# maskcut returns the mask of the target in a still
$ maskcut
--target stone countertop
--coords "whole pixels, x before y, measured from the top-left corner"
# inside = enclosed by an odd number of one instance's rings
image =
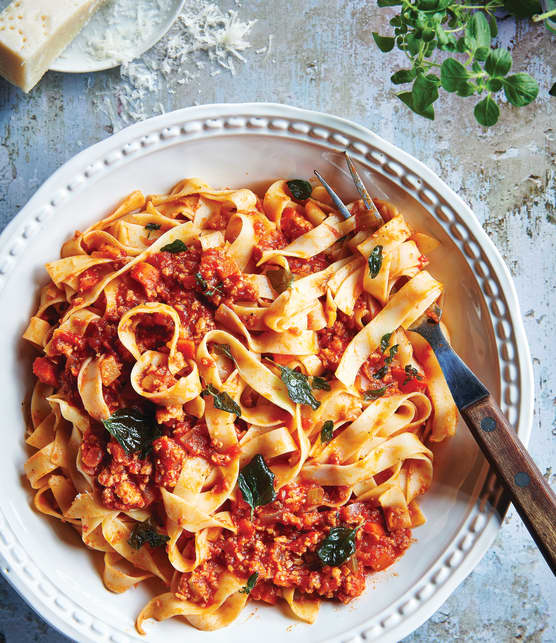
[[[541,26],[504,20],[499,40],[512,49],[515,70],[530,72],[540,83],[540,97],[528,107],[516,109],[503,106],[499,125],[485,131],[474,122],[472,111],[474,100],[442,96],[434,123],[413,115],[396,98],[388,76],[403,63],[403,54],[381,55],[372,42],[371,31],[385,31],[388,12],[365,0],[245,0],[242,4],[225,1],[220,6],[237,10],[242,20],[257,19],[248,37],[253,47],[244,52],[245,64],[235,61],[235,76],[200,54],[191,55],[193,60],[167,78],[146,73],[142,63],[152,61],[152,53],[123,69],[84,75],[48,74],[29,96],[0,81],[0,226],[4,227],[48,176],[76,153],[138,119],[194,104],[222,102],[264,101],[281,102],[340,115],[365,125],[427,164],[470,204],[503,256],[515,280],[532,355],[535,377],[535,413],[530,449],[543,474],[554,484],[556,420],[556,348],[552,313],[556,304],[554,281],[556,261],[555,101],[547,93],[556,76],[555,38]],[[432,618],[404,641],[556,641],[556,583],[514,510],[510,510],[494,545],[475,569]],[[49,643],[66,640],[36,616],[5,582],[0,579],[0,640],[11,642],[43,641]]]

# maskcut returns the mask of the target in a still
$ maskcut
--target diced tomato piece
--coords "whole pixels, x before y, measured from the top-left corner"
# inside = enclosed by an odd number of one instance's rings
[[[80,274],[79,279],[79,283],[78,288],[79,292],[83,292],[88,290],[95,286],[102,278],[102,274],[99,265],[89,268]]]
[[[193,340],[185,338],[180,338],[178,341],[178,350],[184,355],[185,359],[193,359],[195,355],[195,344]]]
[[[55,387],[58,387],[57,369],[55,364],[46,357],[39,357],[34,360],[33,367],[33,372],[42,383]]]
[[[147,294],[156,294],[156,287],[160,280],[160,273],[158,269],[150,263],[144,262],[140,262],[134,266],[131,271],[131,277],[142,284]]]
[[[290,242],[302,235],[313,229],[313,225],[298,212],[295,208],[288,207],[283,210],[280,226],[281,230],[284,235]]]

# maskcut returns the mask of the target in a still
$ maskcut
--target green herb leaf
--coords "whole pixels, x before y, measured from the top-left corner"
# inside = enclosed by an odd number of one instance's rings
[[[208,284],[200,272],[196,272],[195,277],[196,281],[202,292],[205,296],[210,297],[214,296],[216,293],[223,294],[223,292],[221,289],[222,284],[221,283],[209,290]]]
[[[241,417],[241,409],[240,407],[227,392],[219,392],[211,383],[201,392],[201,396],[210,395],[213,397],[214,408],[234,414],[238,417]]]
[[[438,89],[435,82],[421,74],[417,76],[412,89],[413,103],[413,109],[419,113],[423,111],[438,99]]]
[[[308,181],[300,179],[296,179],[287,181],[288,188],[294,199],[299,200],[304,200],[308,199],[311,195],[312,191],[312,186]]]
[[[378,7],[390,7],[399,5],[403,4],[401,0],[377,0]]]
[[[495,92],[499,91],[502,87],[502,83],[501,79],[497,78],[489,78],[486,84],[486,88],[488,91]]]
[[[273,288],[277,293],[281,293],[285,291],[290,288],[293,281],[293,274],[288,270],[280,266],[273,270],[268,270],[266,274]]]
[[[504,9],[513,15],[519,17],[530,17],[542,11],[542,7],[539,0],[504,0]]]
[[[387,390],[392,384],[388,384],[378,389],[369,389],[363,393],[363,397],[365,401],[377,399],[383,396]]]
[[[172,242],[162,247],[161,250],[163,252],[169,252],[175,254],[187,251],[188,249],[184,242],[178,239],[177,239]]]
[[[284,366],[279,366],[281,373],[281,379],[286,385],[290,399],[297,403],[309,405],[314,410],[320,407],[320,402],[316,400],[312,393],[308,377],[302,373]]]
[[[394,358],[398,351],[399,346],[400,345],[396,344],[391,347],[390,346],[389,355],[384,362],[389,365],[391,364]]]
[[[372,376],[376,379],[383,379],[387,373],[388,371],[388,365],[384,365],[377,371]]]
[[[371,278],[376,278],[380,271],[382,264],[383,259],[382,255],[383,245],[376,245],[373,249],[369,256],[368,260],[368,264]]]
[[[505,76],[509,71],[512,65],[512,57],[509,51],[503,48],[499,48],[491,51],[488,56],[485,63],[485,71],[491,76]]]
[[[318,390],[330,391],[330,386],[329,382],[325,379],[321,377],[317,376],[313,376],[311,379],[311,385],[313,389]]]
[[[358,527],[353,529],[345,526],[332,527],[327,537],[321,542],[315,552],[323,565],[338,567],[348,560],[356,551],[356,535]]]
[[[154,415],[150,414],[147,415],[135,408],[123,408],[116,411],[108,418],[103,420],[103,424],[106,429],[128,454],[139,453],[141,458],[145,458],[152,446],[152,441],[161,435],[160,429],[156,423]]]
[[[258,572],[254,572],[248,579],[246,584],[243,588],[239,590],[239,593],[243,593],[249,595],[258,580],[259,574]]]
[[[159,230],[161,227],[161,225],[156,223],[149,223],[144,226],[146,230],[152,231]]]
[[[385,352],[389,344],[391,338],[393,334],[393,332],[392,332],[384,334],[381,338],[380,343],[380,348],[381,354]]]
[[[429,119],[430,120],[434,120],[435,116],[434,109],[432,105],[427,106],[423,111],[417,110],[414,105],[413,96],[412,92],[401,92],[396,95],[401,101],[413,111],[419,115]]]
[[[136,523],[132,530],[128,540],[128,544],[135,549],[138,550],[145,544],[149,544],[153,548],[165,545],[170,539],[167,535],[162,534],[158,532],[150,520]]]
[[[489,25],[491,34],[491,38],[496,38],[498,34],[498,27],[496,18],[493,14],[489,14],[488,17]]]
[[[405,68],[394,73],[391,77],[391,82],[394,84],[402,84],[410,82],[414,80],[416,76],[415,70],[413,69],[406,70]]]
[[[554,83],[549,91],[549,95],[553,96],[554,98],[556,95],[556,83]]]
[[[324,445],[325,444],[331,441],[333,436],[334,424],[332,420],[326,420],[323,424],[320,435],[321,441]]]
[[[422,380],[423,378],[419,373],[416,368],[415,368],[409,364],[405,366],[406,379],[404,381],[402,385],[404,385],[410,381],[412,379]]]
[[[465,31],[465,44],[473,51],[474,51],[480,48],[489,48],[491,40],[491,30],[488,21],[483,13],[479,11],[472,13],[470,20],[467,23]]]
[[[465,67],[458,61],[452,58],[444,60],[441,67],[441,84],[444,89],[449,92],[456,92],[461,85],[466,83],[471,75]]]
[[[477,103],[474,109],[474,114],[477,121],[483,126],[487,127],[495,125],[499,118],[500,111],[497,104],[490,95],[489,95]]]
[[[214,347],[215,352],[232,360],[233,360],[233,356],[231,352],[231,347],[227,344],[215,344]]]
[[[537,97],[539,90],[537,82],[529,74],[523,73],[519,73],[507,77],[502,80],[505,94],[509,102],[514,105],[519,107],[527,105],[533,101]]]
[[[372,35],[377,45],[382,52],[388,52],[392,50],[395,43],[395,38],[387,36],[382,36],[376,32],[373,32]]]
[[[268,504],[274,501],[276,497],[276,492],[274,488],[275,475],[267,466],[262,455],[256,454],[253,458],[240,472],[238,476],[238,485],[245,501],[251,508],[251,516],[256,507]]]

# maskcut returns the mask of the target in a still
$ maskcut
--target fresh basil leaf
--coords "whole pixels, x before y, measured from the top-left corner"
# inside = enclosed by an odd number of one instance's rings
[[[394,73],[391,77],[391,82],[394,84],[402,84],[410,82],[414,80],[416,76],[415,70],[413,69],[406,70],[405,68]]]
[[[132,530],[128,540],[128,544],[135,549],[138,550],[145,544],[149,544],[153,548],[165,545],[170,539],[169,537],[158,532],[150,521],[136,523]]]
[[[153,231],[158,230],[161,228],[161,224],[153,223],[149,223],[144,226],[146,230]]]
[[[475,105],[474,114],[477,121],[482,125],[486,127],[492,126],[496,124],[499,118],[500,111],[497,104],[490,95],[489,95]]]
[[[280,266],[273,270],[268,270],[266,274],[273,288],[277,293],[281,293],[285,291],[290,288],[293,281],[293,274],[288,270]]]
[[[495,92],[499,91],[503,87],[501,79],[497,78],[489,78],[486,84],[486,88],[488,91]]]
[[[122,447],[128,454],[139,453],[141,458],[145,458],[152,446],[152,441],[161,435],[160,430],[156,423],[154,415],[150,414],[145,414],[138,409],[134,408],[123,408],[117,410],[109,417],[103,421],[103,425],[113,438],[117,440]]]
[[[311,379],[311,385],[313,389],[319,390],[330,391],[331,388],[329,382],[325,379],[321,377],[317,376],[313,376]]]
[[[161,250],[163,252],[169,252],[175,254],[187,251],[188,249],[184,242],[178,239],[177,239],[172,242],[162,247]]]
[[[537,0],[504,0],[504,9],[513,15],[519,17],[530,17],[542,11],[541,3]]]
[[[452,58],[449,58],[444,60],[441,67],[441,84],[444,89],[449,92],[456,92],[461,85],[466,83],[472,74],[458,61]]]
[[[238,485],[245,501],[251,508],[251,516],[256,507],[268,504],[274,501],[276,497],[276,492],[274,488],[275,475],[267,466],[262,455],[256,454],[253,458],[240,472],[238,476]]]
[[[554,98],[556,95],[556,83],[554,83],[549,91],[549,95],[553,96]]]
[[[380,271],[382,264],[383,259],[382,255],[383,245],[378,245],[373,248],[370,254],[368,260],[368,264],[371,278],[373,279],[377,277]]]
[[[214,347],[215,352],[232,360],[233,360],[233,355],[232,355],[230,346],[227,344],[215,344]]]
[[[258,572],[253,572],[255,573],[251,574],[247,581],[246,585],[239,590],[239,593],[243,593],[249,595],[258,580],[259,574]]]
[[[288,188],[294,199],[302,201],[307,199],[311,196],[312,190],[312,186],[308,181],[300,179],[295,179],[293,180],[287,181]]]
[[[413,111],[419,115],[429,119],[430,120],[434,120],[435,116],[434,109],[432,105],[428,105],[423,111],[420,111],[415,108],[413,99],[413,95],[411,91],[407,92],[403,92],[396,94],[397,98],[398,98],[408,107]]]
[[[327,537],[321,542],[315,552],[323,565],[338,567],[348,560],[356,551],[356,535],[358,527],[353,529],[345,526],[332,527]]]
[[[320,402],[316,400],[312,393],[308,377],[302,373],[284,366],[279,366],[281,373],[281,379],[286,385],[290,399],[296,403],[309,405],[314,410],[320,407]]]
[[[332,420],[326,420],[323,424],[320,435],[321,441],[323,444],[327,443],[331,441],[333,436],[334,424]]]
[[[241,417],[241,408],[227,392],[220,392],[211,383],[201,393],[201,397],[210,394],[213,398],[214,408],[234,414],[238,417]]]
[[[364,392],[363,395],[364,400],[368,401],[369,400],[374,400],[379,398],[383,396],[387,390],[391,385],[389,384],[377,389],[370,389]]]
[[[533,101],[537,97],[539,90],[537,82],[529,74],[523,73],[519,73],[507,77],[502,80],[505,94],[509,102],[513,105],[520,107],[527,105]]]
[[[386,36],[382,36],[376,32],[373,32],[372,35],[374,40],[377,45],[382,52],[390,52],[393,48],[396,40],[392,37]]]
[[[413,106],[415,111],[420,112],[424,111],[429,106],[437,100],[439,95],[436,83],[427,78],[423,74],[417,75],[412,91],[413,101]]]
[[[384,334],[381,338],[380,343],[380,349],[381,353],[384,353],[388,347],[391,338],[393,334],[393,332],[392,332]]]
[[[505,76],[509,71],[512,65],[512,57],[509,51],[504,48],[499,48],[491,51],[488,56],[485,63],[485,71],[491,76]]]

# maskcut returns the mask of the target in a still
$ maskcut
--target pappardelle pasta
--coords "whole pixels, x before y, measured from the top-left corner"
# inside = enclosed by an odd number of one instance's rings
[[[372,231],[362,202],[350,203],[351,218],[343,219],[332,206],[324,190],[302,181],[275,181],[261,199],[249,189],[215,190],[197,179],[185,179],[164,195],[130,194],[111,214],[62,245],[61,258],[46,265],[51,281],[41,290],[39,307],[23,336],[43,352],[32,364],[37,380],[32,394],[27,444],[35,450],[24,466],[38,511],[73,525],[88,548],[104,553],[103,584],[119,594],[153,576],[161,580],[165,591],[151,599],[138,616],[135,627],[142,634],[144,620],[181,616],[199,630],[213,630],[231,624],[249,600],[284,604],[297,618],[314,623],[322,598],[348,602],[363,593],[367,574],[390,566],[411,544],[411,529],[425,521],[416,500],[430,487],[433,471],[432,445],[455,433],[456,409],[433,352],[420,336],[406,330],[442,294],[443,286],[426,270],[428,254],[439,242],[412,229],[393,204],[376,200],[385,224]]]

